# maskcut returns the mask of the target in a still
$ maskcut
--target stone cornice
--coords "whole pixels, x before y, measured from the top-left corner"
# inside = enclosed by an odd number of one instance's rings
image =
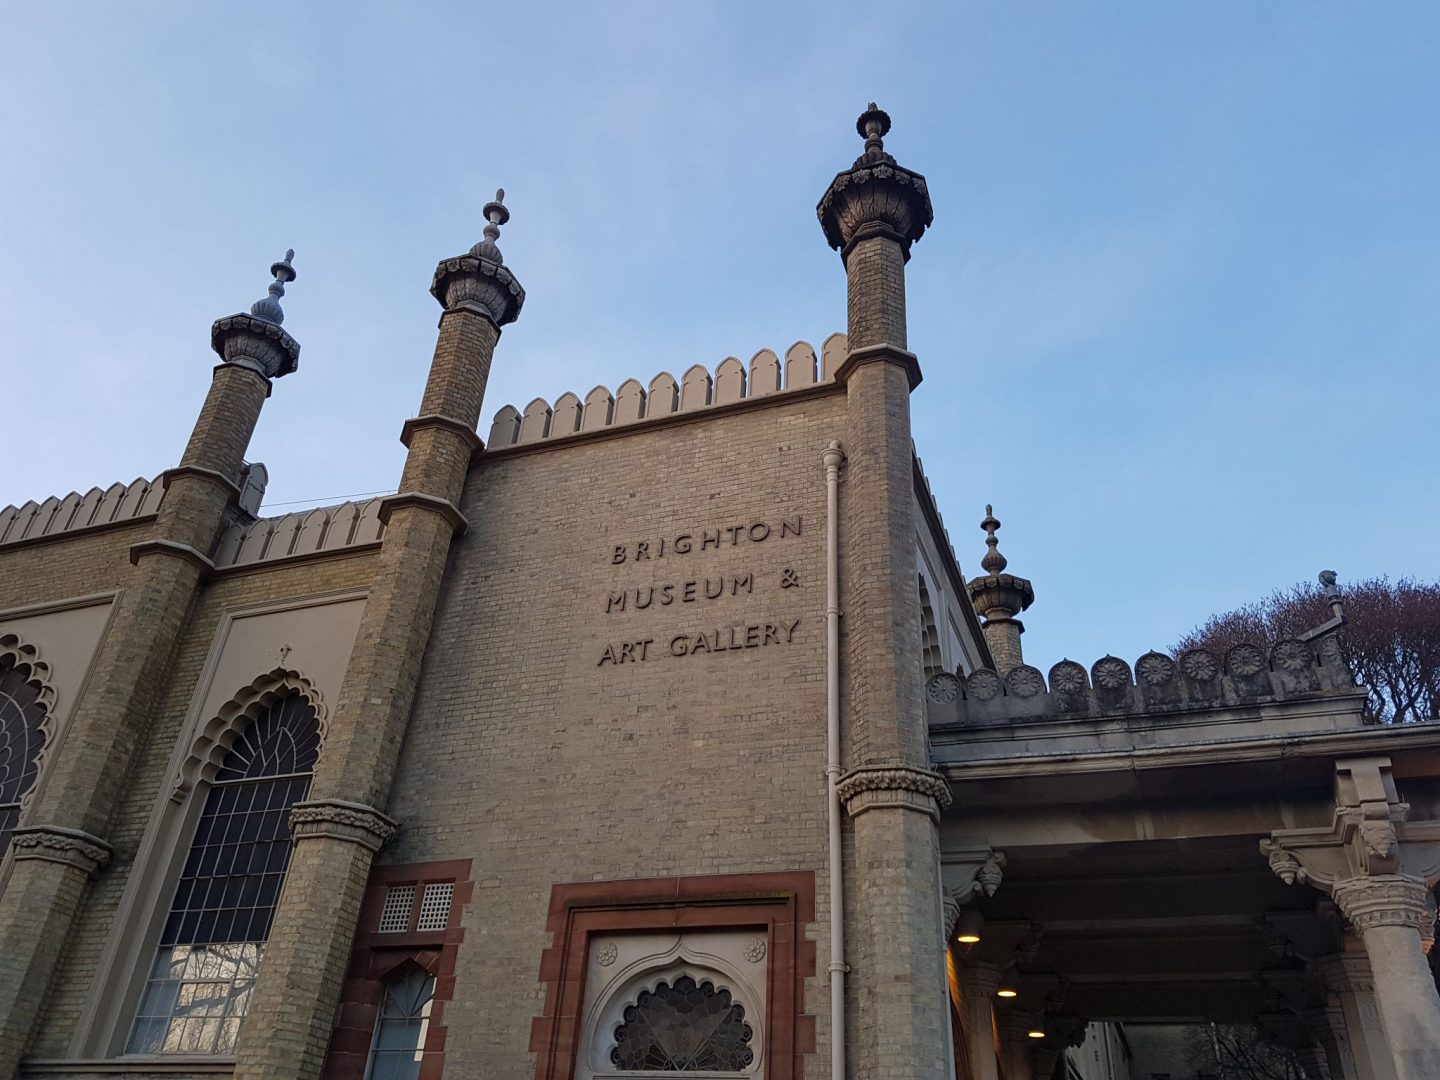
[[[941,811],[950,805],[953,797],[948,782],[938,774],[909,766],[896,764],[863,766],[853,770],[837,782],[836,791],[851,816],[856,817],[871,809],[896,808],[913,810],[927,814],[938,821]]]
[[[828,245],[845,253],[847,246],[868,235],[887,235],[899,243],[907,260],[911,244],[920,238],[933,221],[933,210],[924,177],[891,161],[882,160],[871,162],[862,160],[855,167],[837,174],[817,205],[817,214]]]
[[[158,538],[132,544],[129,549],[129,557],[132,565],[138,565],[140,559],[148,555],[161,554],[182,559],[196,566],[202,573],[209,574],[215,572],[215,565],[211,559],[194,547],[174,540]]]
[[[470,309],[489,318],[498,329],[517,319],[525,299],[525,291],[508,267],[492,259],[474,255],[464,255],[442,260],[438,265],[432,280],[431,293],[445,308],[447,314],[456,309]]]
[[[247,368],[267,379],[277,378],[297,370],[300,344],[278,324],[243,312],[216,320],[212,326],[211,337],[212,348],[228,364]]]
[[[915,354],[897,346],[885,343],[852,349],[845,360],[835,372],[835,382],[845,384],[857,368],[866,363],[879,362],[889,362],[898,365],[905,371],[909,387],[912,391],[921,383],[922,377],[917,358]]]
[[[110,845],[100,838],[81,830],[58,826],[26,826],[15,830],[11,837],[10,846],[15,860],[38,860],[52,862],[79,869],[89,876],[94,876],[110,859],[112,852]]]
[[[396,493],[381,500],[378,512],[379,520],[388,527],[394,510],[405,508],[414,508],[423,509],[439,515],[449,522],[456,536],[462,533],[468,528],[468,523],[464,516],[452,502],[439,496],[417,491]]]
[[[297,841],[319,838],[335,839],[360,845],[373,852],[379,850],[397,831],[398,823],[380,811],[367,805],[343,800],[328,799],[295,803],[289,817],[293,837]]]
[[[484,449],[483,442],[473,426],[455,418],[439,414],[426,414],[407,419],[402,426],[400,441],[406,448],[410,448],[414,432],[430,428],[446,430],[461,436],[469,445],[472,455]]]

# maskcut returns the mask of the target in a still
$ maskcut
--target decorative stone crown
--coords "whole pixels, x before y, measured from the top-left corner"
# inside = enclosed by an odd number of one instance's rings
[[[994,517],[992,506],[987,504],[985,517],[980,524],[987,534],[987,553],[980,563],[986,573],[971,580],[967,586],[975,611],[988,621],[1011,620],[1033,603],[1035,596],[1030,580],[1003,572],[1009,563],[999,550],[996,532],[1002,523]]]
[[[911,246],[933,222],[933,212],[924,176],[897,165],[893,157],[884,151],[882,138],[890,130],[890,117],[872,102],[857,122],[857,130],[865,140],[865,150],[850,169],[836,175],[817,207],[817,215],[828,243],[845,256],[854,242],[875,235],[888,236],[900,243],[907,260]]]
[[[473,246],[467,254],[444,260],[437,266],[430,291],[447,311],[466,308],[476,309],[486,315],[499,327],[515,321],[526,299],[524,289],[503,261],[503,256],[497,244],[500,226],[508,222],[510,214],[503,204],[504,190],[498,189],[495,200],[483,207],[487,222],[482,241]]]
[[[297,277],[291,262],[295,254],[292,248],[281,261],[272,264],[270,270],[274,278],[265,296],[252,305],[250,314],[239,313],[217,320],[211,327],[211,346],[225,363],[248,368],[268,378],[277,378],[297,370],[300,345],[282,326],[284,315],[278,299],[284,295],[284,285]]]

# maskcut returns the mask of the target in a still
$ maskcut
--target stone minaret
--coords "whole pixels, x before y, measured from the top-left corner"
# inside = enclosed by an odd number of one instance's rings
[[[983,618],[982,629],[993,658],[996,669],[1002,676],[1023,663],[1021,640],[1024,625],[1016,616],[1035,601],[1031,581],[1003,572],[1009,563],[999,551],[996,532],[1002,523],[994,517],[992,507],[988,505],[980,527],[987,532],[987,552],[980,563],[985,573],[968,582],[968,589],[975,611]]]
[[[947,1076],[947,1025],[937,823],[940,809],[950,800],[948,785],[929,769],[921,657],[909,395],[921,378],[916,357],[907,350],[904,268],[912,247],[933,220],[924,178],[898,165],[882,144],[891,120],[872,103],[856,124],[866,148],[851,168],[836,175],[817,210],[828,243],[840,250],[847,276],[849,353],[836,375],[847,393],[847,467],[842,502],[847,677],[844,740],[850,770],[837,786],[852,820],[854,840],[846,959],[850,966],[850,1076],[864,1080],[900,1070],[915,1080],[939,1080]]]
[[[383,813],[408,721],[451,541],[467,524],[458,508],[472,456],[480,444],[475,430],[500,328],[517,319],[525,291],[505,264],[496,242],[508,216],[501,190],[485,208],[484,239],[466,254],[440,262],[430,289],[444,310],[419,414],[404,423],[400,440],[409,448],[398,493],[383,500],[381,515],[387,526],[373,583],[315,773],[310,799],[295,806],[290,820],[296,843],[286,883],[237,1053],[236,1080],[320,1077],[363,892],[374,855],[397,825]]]
[[[275,281],[249,311],[220,319],[212,326],[211,343],[223,361],[214,369],[212,383],[179,466],[161,475],[165,491],[150,539],[130,547],[132,570],[93,663],[85,694],[76,703],[64,743],[35,798],[28,825],[13,834],[14,869],[0,905],[0,1077],[13,1075],[89,880],[110,860],[109,824],[130,770],[138,736],[148,728],[156,696],[231,506],[239,497],[244,455],[273,380],[296,370],[300,346],[282,327],[284,284],[294,280],[293,250],[270,268]]]

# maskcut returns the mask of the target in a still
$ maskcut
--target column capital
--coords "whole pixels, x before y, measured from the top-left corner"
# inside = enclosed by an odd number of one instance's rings
[[[289,814],[293,838],[297,841],[318,838],[330,838],[357,844],[373,852],[377,851],[398,831],[398,823],[380,811],[368,805],[342,800],[329,799],[296,803]]]
[[[1376,926],[1397,926],[1413,928],[1423,936],[1433,938],[1435,912],[1429,889],[1424,881],[1401,875],[1382,875],[1349,879],[1333,885],[1332,896],[1351,924],[1361,933]]]
[[[967,992],[978,995],[988,1003],[994,998],[1003,971],[1000,965],[982,961],[965,959],[958,966],[961,985]]]
[[[953,798],[948,781],[936,772],[898,764],[863,766],[853,770],[837,782],[836,791],[851,817],[857,817],[868,810],[880,808],[900,808],[926,813],[938,822],[941,811],[949,806]]]
[[[73,867],[92,877],[109,862],[113,850],[106,841],[85,831],[61,826],[40,825],[19,828],[13,832],[10,845],[15,861],[40,860]]]

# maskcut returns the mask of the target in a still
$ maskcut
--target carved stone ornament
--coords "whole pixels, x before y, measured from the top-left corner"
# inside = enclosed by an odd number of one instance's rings
[[[10,848],[16,861],[27,860],[42,860],[76,868],[93,877],[111,858],[111,848],[105,841],[84,831],[57,826],[30,826],[16,829],[11,837]]]
[[[1089,686],[1087,675],[1083,666],[1067,659],[1060,662],[1053,666],[1050,672],[1050,688],[1053,693],[1069,696],[1084,694]]]
[[[597,945],[595,955],[597,963],[603,967],[608,967],[614,963],[618,955],[618,948],[615,942],[611,940],[604,940]]]
[[[929,700],[939,703],[946,703],[954,701],[960,695],[961,685],[960,679],[956,675],[946,672],[941,672],[933,676],[927,681],[926,690]]]
[[[1297,640],[1285,640],[1276,644],[1271,654],[1275,668],[1296,674],[1307,671],[1315,665],[1315,659],[1308,646]]]
[[[759,963],[767,954],[767,944],[765,939],[758,937],[752,937],[743,945],[742,954],[749,963]]]
[[[1366,930],[1379,926],[1399,926],[1413,928],[1424,937],[1429,922],[1429,930],[1433,937],[1434,913],[1427,901],[1430,891],[1424,881],[1400,875],[1382,875],[1348,880],[1336,885],[1332,891],[1333,898],[1352,925],[1363,934]]]
[[[1150,686],[1160,686],[1168,683],[1175,678],[1177,670],[1175,661],[1165,654],[1152,651],[1147,653],[1138,660],[1136,666],[1136,674],[1143,683]]]
[[[884,151],[882,139],[890,127],[890,117],[873,104],[858,120],[857,129],[866,140],[865,150],[851,169],[837,174],[817,206],[817,215],[828,244],[845,254],[852,243],[871,235],[886,235],[898,242],[907,258],[912,243],[920,238],[933,221],[933,211],[924,177],[898,165],[893,157]]]
[[[1266,670],[1267,665],[1264,652],[1254,645],[1242,644],[1231,648],[1226,655],[1226,669],[1233,677],[1248,677]]]
[[[398,824],[386,815],[370,806],[339,800],[318,800],[295,804],[290,813],[290,824],[295,841],[319,838],[329,838],[362,845],[373,852],[378,850],[397,832]]]
[[[251,315],[240,313],[216,320],[211,329],[211,346],[225,363],[247,368],[269,379],[278,378],[297,370],[300,345],[288,332],[272,321]]]
[[[1219,671],[1219,664],[1214,654],[1202,649],[1191,649],[1181,654],[1180,659],[1181,669],[1186,677],[1197,682],[1207,682],[1215,678]]]
[[[1128,687],[1132,684],[1131,672],[1128,664],[1118,657],[1108,656],[1096,662],[1091,673],[1093,682],[1097,689],[1116,690]]]
[[[444,260],[438,264],[432,281],[431,292],[447,311],[473,309],[487,316],[499,327],[515,321],[524,303],[525,291],[508,267],[485,258],[466,255]]]
[[[1010,670],[1005,679],[1005,683],[1009,693],[1014,696],[1022,698],[1029,698],[1045,692],[1045,685],[1043,677],[1039,670],[1029,666],[1023,665]]]
[[[966,681],[966,697],[982,701],[990,701],[1002,695],[1003,691],[1003,685],[999,676],[993,671],[989,669],[980,669],[970,675]]]
[[[853,818],[870,809],[886,807],[912,809],[926,813],[938,820],[940,811],[949,806],[953,798],[948,781],[936,773],[902,765],[860,767],[839,780],[836,786],[837,794]]]

